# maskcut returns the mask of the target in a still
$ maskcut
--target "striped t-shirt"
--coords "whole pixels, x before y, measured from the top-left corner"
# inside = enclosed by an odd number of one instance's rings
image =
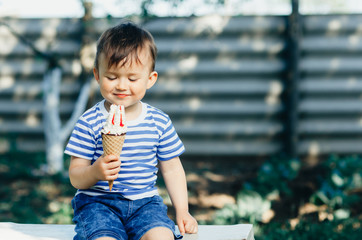
[[[127,198],[133,200],[158,195],[156,184],[158,168],[156,167],[158,160],[162,161],[166,161],[178,156],[184,152],[184,146],[177,134],[168,115],[160,110],[142,102],[142,112],[136,120],[132,121],[127,121],[127,131],[125,140],[120,157],[121,163],[121,168],[118,178],[114,182],[112,193],[118,193]],[[103,154],[101,131],[109,113],[105,109],[103,100],[84,113],[79,119],[75,126],[65,150],[65,154],[90,160],[92,164]],[[84,193],[90,195],[99,195],[109,193],[108,181],[100,181],[89,189],[79,189],[77,193]]]

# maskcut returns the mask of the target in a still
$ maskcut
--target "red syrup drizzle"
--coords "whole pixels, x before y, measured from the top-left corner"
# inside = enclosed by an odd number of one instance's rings
[[[122,106],[120,106],[121,113],[120,116],[120,126],[123,127],[124,127],[123,121],[122,110]],[[115,120],[115,115],[114,113],[112,120],[112,125],[115,125],[114,118]]]
[[[124,127],[123,121],[122,110],[122,106],[120,106],[121,113],[120,120],[120,126],[123,127]]]

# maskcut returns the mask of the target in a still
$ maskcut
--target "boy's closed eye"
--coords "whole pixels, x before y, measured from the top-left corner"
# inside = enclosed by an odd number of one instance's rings
[[[129,81],[137,81],[139,78],[140,77],[136,74],[129,74],[128,77]]]
[[[113,76],[107,76],[105,77],[109,80],[114,80],[118,78],[114,76]]]

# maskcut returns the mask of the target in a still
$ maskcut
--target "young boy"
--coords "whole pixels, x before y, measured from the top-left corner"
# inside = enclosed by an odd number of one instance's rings
[[[88,110],[78,120],[65,151],[71,158],[69,173],[71,183],[78,191],[72,202],[74,210],[74,218],[76,235],[73,239],[140,239],[144,240],[153,239],[158,240],[179,238],[183,237],[175,231],[175,224],[167,217],[167,208],[164,204],[155,186],[158,171],[157,164],[161,171],[173,205],[176,211],[176,221],[181,234],[188,233],[196,233],[198,226],[196,220],[189,214],[186,179],[179,157],[185,150],[167,114],[141,101],[145,94],[156,82],[158,74],[154,69],[157,50],[152,35],[147,31],[132,23],[123,23],[104,32],[98,41],[94,71],[94,75],[100,87],[100,91],[104,99]],[[101,131],[108,115],[111,104],[124,105],[127,119],[127,132],[121,155],[117,156],[103,154]],[[108,180],[114,180],[113,190],[109,191]]]

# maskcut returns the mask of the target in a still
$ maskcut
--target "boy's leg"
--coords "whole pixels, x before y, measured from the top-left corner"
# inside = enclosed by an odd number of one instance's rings
[[[143,239],[141,240],[156,239],[160,240],[163,239],[177,239],[183,237],[176,230],[174,222],[167,216],[167,206],[163,203],[163,199],[159,196],[154,196],[154,197],[137,200],[133,201],[132,213],[125,224],[125,227],[128,234],[130,240],[136,240]]]
[[[101,239],[107,237],[110,239],[128,239],[127,235],[124,229],[124,227],[118,216],[110,209],[108,201],[115,201],[104,197],[93,196],[89,196],[82,194],[78,194],[73,200],[72,202],[74,210],[74,216],[73,220],[76,224],[75,230],[77,234],[74,238],[74,240],[79,240],[88,239],[86,240]]]
[[[155,227],[146,232],[142,237],[141,240],[172,240],[174,239],[174,235],[172,231],[168,228],[164,227]]]

